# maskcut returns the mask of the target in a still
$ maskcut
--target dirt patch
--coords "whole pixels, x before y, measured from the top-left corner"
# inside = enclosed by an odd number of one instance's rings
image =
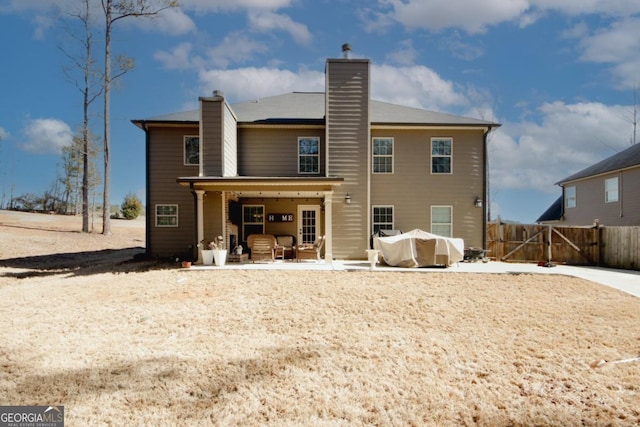
[[[514,275],[423,272],[418,273],[265,271],[233,270],[187,271],[169,265],[147,265],[144,269],[132,268],[121,251],[139,249],[145,231],[133,228],[106,238],[57,229],[58,225],[30,226],[29,237],[14,225],[6,225],[1,216],[2,258],[0,264],[0,401],[2,405],[63,404],[68,425],[399,425],[594,425],[628,426],[640,424],[640,363],[588,367],[594,359],[614,360],[637,355],[640,347],[640,299],[587,281],[555,275]],[[59,256],[38,243],[47,240],[59,242],[48,249],[64,247],[66,267],[56,269],[53,261],[44,268],[12,265],[19,258]],[[19,257],[8,256],[7,234],[20,243]],[[82,261],[94,251],[96,270]],[[72,268],[74,252],[80,267]]]

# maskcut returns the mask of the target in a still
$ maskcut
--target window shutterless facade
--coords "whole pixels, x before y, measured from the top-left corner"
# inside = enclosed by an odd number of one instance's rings
[[[381,230],[390,230],[394,229],[393,206],[372,206],[372,231],[374,234]]]
[[[565,208],[575,208],[577,205],[576,187],[575,186],[571,186],[569,187],[565,187],[564,191],[565,203]]]
[[[156,227],[178,227],[178,204],[159,204],[155,206],[155,223]]]
[[[438,137],[436,138],[431,138],[431,174],[452,174],[452,138],[448,137]]]
[[[200,149],[199,136],[184,136],[184,165],[199,165],[199,153]]]
[[[619,198],[618,187],[618,177],[614,177],[605,180],[605,203],[618,202]]]
[[[393,173],[393,163],[394,139],[387,137],[385,138],[373,138],[373,150],[372,148],[373,157],[372,161],[373,167],[373,173],[378,173],[382,174],[386,173],[389,174]]]
[[[439,235],[445,237],[452,237],[452,206],[431,206],[431,233]]]
[[[243,237],[245,241],[249,235],[254,234],[264,234],[264,205],[243,205]]]
[[[298,172],[301,174],[315,174],[319,173],[319,151],[320,141],[319,137],[298,137]]]

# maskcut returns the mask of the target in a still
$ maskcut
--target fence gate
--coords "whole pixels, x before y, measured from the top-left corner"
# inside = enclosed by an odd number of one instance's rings
[[[548,262],[553,262],[581,265],[599,265],[600,228],[588,227],[564,227],[551,225],[533,224],[516,224],[495,222],[487,224],[487,254],[490,258],[501,261]]]

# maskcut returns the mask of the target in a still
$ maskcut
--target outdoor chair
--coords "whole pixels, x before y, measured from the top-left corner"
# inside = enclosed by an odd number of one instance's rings
[[[319,236],[314,242],[313,244],[303,244],[296,246],[296,260],[298,261],[302,259],[320,260],[321,256],[321,251],[324,244],[325,238],[324,236]]]
[[[253,234],[248,236],[247,243],[251,253],[250,258],[252,262],[263,260],[275,261],[275,249],[277,245],[275,236],[264,234]]]

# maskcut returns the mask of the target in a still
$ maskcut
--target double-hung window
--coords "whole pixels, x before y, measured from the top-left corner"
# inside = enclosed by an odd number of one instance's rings
[[[452,237],[452,206],[431,206],[431,233],[439,235],[445,237]]]
[[[381,230],[392,230],[394,225],[393,218],[393,206],[373,206],[372,211],[373,218],[372,219],[373,232],[374,234]]]
[[[200,160],[199,157],[200,146],[199,140],[199,136],[184,136],[184,165],[199,165]]]
[[[155,223],[156,227],[178,227],[178,204],[157,204],[155,208]]]
[[[618,177],[614,177],[605,180],[605,203],[618,202],[619,198],[618,193]]]
[[[264,205],[243,205],[243,237],[245,241],[249,235],[254,234],[264,234]]]
[[[565,201],[565,208],[575,208],[577,204],[576,190],[576,186],[571,186],[569,187],[565,187],[564,191]]]
[[[319,137],[298,137],[298,170],[300,174],[315,174],[319,173],[319,146],[320,144]]]
[[[393,173],[393,158],[394,138],[373,138],[373,173],[377,173],[381,174],[385,173],[389,174]]]
[[[452,138],[448,137],[431,138],[431,174],[452,174]]]

